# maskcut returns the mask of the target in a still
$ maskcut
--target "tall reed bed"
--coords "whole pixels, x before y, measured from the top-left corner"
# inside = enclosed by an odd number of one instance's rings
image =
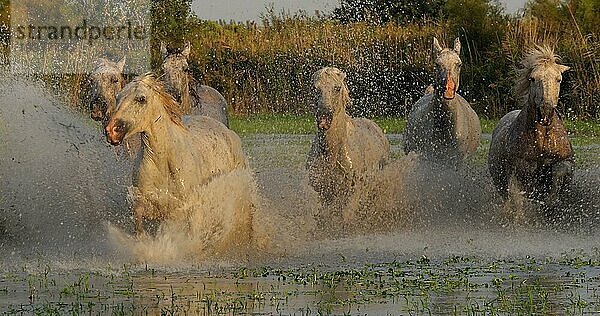
[[[502,36],[488,42],[487,46],[475,51],[467,44],[481,40],[466,38],[461,34],[450,34],[452,28],[443,22],[401,26],[391,23],[381,26],[364,23],[341,24],[327,19],[298,16],[270,17],[261,28],[252,24],[231,24],[197,21],[189,37],[194,47],[192,58],[196,66],[197,75],[202,77],[204,82],[224,92],[235,114],[246,114],[272,112],[303,113],[309,111],[312,100],[311,74],[321,66],[336,66],[346,71],[353,101],[352,113],[371,116],[404,116],[432,79],[431,40],[434,35],[448,44],[458,35],[464,40],[461,93],[469,100],[480,115],[486,117],[498,117],[520,106],[511,93],[517,66],[526,48],[536,44],[546,43],[555,46],[564,63],[573,68],[566,76],[561,95],[561,111],[574,118],[598,118],[600,105],[600,43],[597,35],[584,35],[575,32],[576,27],[556,27],[535,18],[509,19],[493,27],[502,29]]]
[[[506,36],[503,40],[502,56],[516,65],[525,49],[540,43],[546,43],[556,47],[555,51],[561,58],[561,62],[571,67],[571,70],[564,74],[560,100],[562,111],[570,117],[583,119],[600,118],[600,34],[592,33],[585,35],[581,32],[575,20],[562,22],[568,25],[558,25],[552,21],[543,21],[531,16],[508,26]]]
[[[353,102],[349,110],[353,114],[371,116],[393,116],[404,117],[431,81],[432,66],[431,43],[434,36],[446,43],[451,43],[457,35],[463,42],[463,68],[461,78],[461,94],[470,102],[481,117],[496,118],[519,106],[511,92],[516,68],[526,48],[536,44],[546,43],[555,46],[564,63],[573,68],[565,76],[561,91],[560,110],[571,118],[600,119],[600,35],[578,25],[576,19],[539,19],[533,16],[520,19],[505,17],[482,25],[499,32],[486,31],[484,38],[475,37],[476,32],[463,32],[456,21],[426,22],[402,25],[391,23],[380,25],[365,23],[342,24],[325,17],[308,17],[304,15],[270,15],[264,18],[262,25],[251,23],[219,23],[189,18],[184,38],[192,43],[191,63],[194,75],[223,93],[230,104],[230,111],[235,115],[278,113],[301,114],[310,113],[313,100],[312,74],[322,66],[336,66],[345,71]],[[55,76],[47,80],[68,97],[70,103],[83,109],[88,108],[83,97],[87,82],[85,74]],[[154,37],[152,45],[155,69],[160,65],[159,38]]]
[[[440,31],[440,27],[432,25],[405,27],[390,24],[381,26],[359,23],[344,25],[328,20],[294,17],[290,18],[272,18],[262,27],[251,25],[221,25],[211,22],[200,22],[193,32],[195,36],[190,39],[194,48],[192,58],[205,83],[211,85],[224,92],[228,98],[234,113],[245,114],[264,112],[304,113],[309,111],[313,96],[311,75],[322,66],[336,66],[345,71],[354,102],[352,111],[370,115],[404,115],[412,102],[416,100],[430,81],[429,74],[431,38]]]

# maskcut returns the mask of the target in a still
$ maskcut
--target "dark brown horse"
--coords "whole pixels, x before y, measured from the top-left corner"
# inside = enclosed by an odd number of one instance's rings
[[[490,172],[495,185],[502,196],[506,198],[510,192],[523,192],[530,197],[534,197],[549,203],[556,201],[560,192],[571,181],[574,168],[574,154],[564,126],[556,110],[563,72],[567,71],[569,67],[556,63],[558,58],[550,47],[538,47],[529,50],[521,63],[522,67],[514,92],[523,100],[522,110],[515,110],[505,115],[500,121],[493,132],[488,161]],[[517,217],[525,215],[517,213]]]

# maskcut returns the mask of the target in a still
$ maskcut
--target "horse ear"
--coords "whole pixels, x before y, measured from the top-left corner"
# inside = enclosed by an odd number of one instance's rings
[[[565,65],[558,65],[560,72],[563,73],[571,69],[570,68],[570,67]]]
[[[187,58],[188,57],[189,57],[191,50],[191,45],[189,41],[188,41],[185,46],[182,52],[182,55]]]
[[[453,50],[458,54],[460,54],[461,45],[460,41],[461,40],[457,37],[454,42],[454,46]]]
[[[117,63],[117,67],[118,67],[121,73],[123,72],[126,61],[126,55],[124,55],[122,59]]]
[[[345,72],[340,70],[339,73],[340,71],[340,77],[343,82],[346,78],[346,74]]]
[[[163,57],[164,60],[167,56],[168,58],[168,52],[167,47],[165,43],[161,41],[160,46],[160,51]]]
[[[440,45],[436,37],[434,37],[433,40],[433,44],[434,52],[436,53],[440,53],[443,49]]]

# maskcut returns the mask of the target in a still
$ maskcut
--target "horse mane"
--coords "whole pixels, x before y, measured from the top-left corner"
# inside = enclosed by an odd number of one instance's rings
[[[529,80],[531,74],[536,68],[541,66],[548,67],[553,67],[558,66],[557,62],[560,58],[557,54],[556,56],[552,47],[545,45],[541,46],[537,45],[534,47],[528,48],[523,58],[520,63],[521,68],[517,70],[518,75],[516,81],[513,91],[516,96],[522,100],[528,100],[530,83]]]
[[[316,87],[326,87],[331,88],[335,86],[336,84],[341,86],[340,94],[335,105],[335,109],[339,109],[341,107],[345,108],[350,102],[349,90],[345,82],[346,74],[340,70],[336,68],[332,67],[326,67],[321,69],[314,73],[313,78],[313,85]]]
[[[144,84],[152,90],[157,93],[163,107],[168,114],[170,119],[176,124],[182,126],[181,116],[184,114],[180,106],[174,98],[170,94],[166,92],[163,85],[161,81],[158,80],[154,73],[149,72],[134,79],[132,83],[139,84]]]

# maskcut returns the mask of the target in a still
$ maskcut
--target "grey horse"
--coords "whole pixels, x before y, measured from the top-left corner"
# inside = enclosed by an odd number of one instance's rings
[[[116,105],[116,96],[125,85],[125,80],[123,76],[123,71],[125,64],[125,56],[118,62],[114,62],[104,58],[100,58],[96,63],[93,71],[90,76],[90,93],[89,98],[90,114],[91,118],[97,121],[103,121],[108,120],[113,112]]]
[[[500,120],[493,133],[488,158],[489,171],[500,194],[506,199],[510,192],[524,193],[532,197],[540,199],[551,204],[557,200],[559,194],[572,179],[574,168],[574,153],[563,123],[556,110],[563,72],[567,71],[569,67],[556,63],[558,58],[550,47],[537,47],[529,50],[521,63],[520,73],[513,91],[522,102],[522,110],[515,110],[507,114]],[[516,217],[524,217],[522,213]]]
[[[216,90],[210,86],[202,85],[193,78],[189,72],[188,58],[191,52],[191,46],[188,42],[182,51],[173,50],[169,50],[164,43],[161,43],[161,51],[164,60],[161,67],[164,74],[164,81],[166,91],[173,95],[182,108],[184,114],[196,114],[210,117],[219,121],[228,126],[227,103],[224,97]]]
[[[404,149],[405,153],[416,152],[427,159],[445,161],[461,161],[473,155],[480,143],[481,129],[479,118],[466,100],[457,93],[460,80],[461,61],[459,56],[461,44],[458,38],[455,40],[453,49],[441,47],[436,38],[433,39],[433,46],[436,56],[433,86],[427,89],[425,95],[419,99],[413,107],[408,117],[405,135],[405,144]]]

